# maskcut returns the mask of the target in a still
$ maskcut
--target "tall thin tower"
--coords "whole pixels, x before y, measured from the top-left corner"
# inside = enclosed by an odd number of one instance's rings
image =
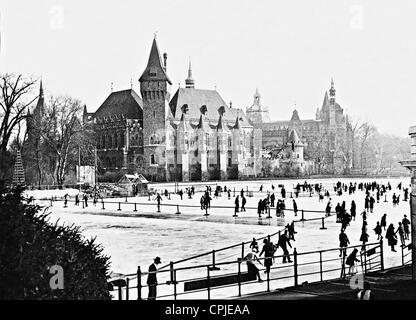
[[[20,150],[18,148],[17,152],[16,159],[14,167],[13,177],[12,184],[14,186],[21,185],[25,184],[25,177],[24,172],[22,159]]]

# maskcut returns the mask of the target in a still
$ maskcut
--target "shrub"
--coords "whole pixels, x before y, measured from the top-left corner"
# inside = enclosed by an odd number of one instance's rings
[[[31,203],[30,199],[24,199],[22,188],[8,189],[0,185],[0,299],[110,299],[107,283],[109,276],[109,258],[102,254],[103,248],[95,243],[95,239],[85,240],[80,231],[79,227],[50,224],[47,209]],[[50,274],[49,269],[54,265],[60,265],[63,269],[64,288],[52,290],[50,286],[50,279],[55,274]]]

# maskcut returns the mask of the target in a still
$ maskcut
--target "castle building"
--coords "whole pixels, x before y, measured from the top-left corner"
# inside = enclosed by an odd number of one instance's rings
[[[252,107],[247,108],[251,124],[262,132],[262,143],[263,153],[271,153],[275,155],[285,148],[290,141],[294,129],[300,140],[302,141],[305,160],[313,162],[315,167],[310,170],[314,173],[334,173],[339,174],[347,172],[352,166],[352,129],[347,116],[342,108],[336,101],[336,92],[333,80],[331,80],[331,86],[329,93],[325,92],[324,99],[322,107],[317,109],[315,119],[301,120],[297,110],[295,109],[290,120],[286,121],[269,121],[269,116],[264,114],[269,112],[267,110],[258,106],[258,91],[256,91],[255,100]]]
[[[259,175],[261,168],[261,130],[256,130],[250,123],[242,110],[228,105],[216,90],[196,89],[190,63],[184,88],[178,88],[171,98],[170,89],[172,83],[167,73],[167,54],[163,54],[163,62],[155,38],[152,45],[147,65],[139,80],[141,98],[132,90],[112,92],[95,113],[89,113],[84,109],[84,121],[93,124],[97,140],[97,152],[100,167],[105,170],[125,170],[141,173],[153,181],[178,181],[201,180],[253,177]]]

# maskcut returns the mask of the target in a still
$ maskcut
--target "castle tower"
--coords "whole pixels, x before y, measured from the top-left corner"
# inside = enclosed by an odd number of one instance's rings
[[[178,146],[177,155],[178,158],[176,163],[181,164],[182,172],[182,181],[190,181],[189,172],[189,159],[190,143],[192,131],[189,121],[188,116],[189,108],[187,104],[182,106],[182,115],[179,123],[177,129],[177,138],[179,142]]]
[[[336,91],[334,87],[334,82],[332,78],[331,79],[331,87],[329,91],[329,124],[330,126],[334,126],[336,125],[335,108],[335,101]]]
[[[220,179],[227,179],[227,165],[228,143],[228,138],[230,133],[223,120],[224,115],[225,111],[225,107],[221,106],[218,110],[219,114],[219,120],[217,126],[217,164],[219,168],[220,174]]]
[[[201,113],[199,121],[197,128],[198,144],[198,152],[199,160],[201,168],[201,180],[204,181],[208,180],[208,141],[207,135],[209,135],[211,131],[208,121],[206,117],[207,109],[206,105],[203,105],[200,109]]]
[[[261,96],[258,90],[259,89],[256,89],[252,106],[246,109],[246,114],[248,119],[250,123],[254,124],[271,122],[268,110],[268,108],[261,105]]]
[[[232,143],[232,164],[238,168],[238,172],[240,176],[244,173],[245,165],[243,157],[244,148],[243,139],[243,135],[244,133],[241,127],[239,116],[237,116],[235,124],[232,131],[233,138]]]
[[[170,114],[170,109],[168,104],[170,97],[170,86],[172,83],[166,73],[166,62],[168,56],[164,55],[164,63],[163,64],[155,37],[152,44],[147,66],[139,80],[140,84],[140,89],[143,102],[143,140],[145,168],[150,176],[155,176],[160,180],[170,180],[169,173],[167,169],[166,152],[166,133],[167,119]]]
[[[298,134],[295,128],[293,128],[289,136],[289,138],[288,143],[291,149],[291,159],[301,171],[305,171],[304,160],[304,145],[300,139]]]

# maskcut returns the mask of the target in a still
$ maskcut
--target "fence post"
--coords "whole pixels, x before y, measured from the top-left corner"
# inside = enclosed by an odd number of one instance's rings
[[[270,292],[270,271],[268,271],[268,273],[266,269],[267,278],[267,292]],[[267,260],[264,260],[264,264],[265,262]]]
[[[323,279],[323,273],[322,258],[322,251],[319,251],[320,259],[320,280],[322,283]]]
[[[118,298],[119,300],[123,300],[122,297],[122,289],[121,285],[119,286],[118,287]]]
[[[208,300],[210,300],[210,271],[208,265],[207,267],[207,290]]]
[[[50,205],[52,208],[53,204],[53,201],[51,197],[50,201]]]
[[[302,208],[302,214],[301,221],[302,221],[306,220],[304,218],[304,211]]]
[[[121,204],[119,201],[118,206],[118,207],[117,211],[121,211]]]
[[[238,296],[241,297],[241,262],[238,258]]]
[[[294,249],[294,254],[293,252],[294,256],[294,283],[295,287],[298,286],[298,269],[297,252],[295,247]]]
[[[128,202],[128,194],[126,194],[125,202]]]
[[[209,216],[208,210],[208,206],[205,206],[205,212],[204,216]]]
[[[85,204],[83,199],[81,202],[82,202],[82,209],[86,208],[85,207]]]
[[[150,196],[150,191],[148,194],[148,201],[151,201]]]
[[[385,198],[384,202],[388,202],[387,199],[387,194],[385,194]]]
[[[126,281],[126,300],[129,300],[129,279],[127,276]]]
[[[171,200],[171,196],[170,198],[171,193],[170,192],[168,193],[169,197],[168,199]]]
[[[141,280],[141,271],[140,266],[138,266],[137,271],[137,300],[141,300],[141,287],[142,289]]]
[[[325,227],[324,218],[325,217],[322,217],[322,225],[320,229],[323,230],[328,229]]]
[[[173,277],[174,275],[174,283],[173,281],[174,285],[174,300],[177,300],[177,287],[176,274],[176,270],[172,271],[174,272]]]
[[[176,214],[181,214],[181,212],[179,210],[179,205],[177,205],[177,210]]]
[[[137,205],[138,204],[134,203],[134,212],[137,212]]]
[[[215,266],[215,250],[212,250],[212,263],[213,269],[217,268]]]
[[[242,253],[241,258],[244,259],[244,245],[245,245],[243,241],[242,244]]]
[[[383,241],[384,240],[380,239],[380,265],[381,271],[384,271],[384,256]]]
[[[404,257],[404,248],[405,247],[401,246],[401,250],[402,262],[402,266],[406,265],[405,264]]]
[[[102,210],[104,210],[105,209],[104,204],[103,198],[102,200]]]

